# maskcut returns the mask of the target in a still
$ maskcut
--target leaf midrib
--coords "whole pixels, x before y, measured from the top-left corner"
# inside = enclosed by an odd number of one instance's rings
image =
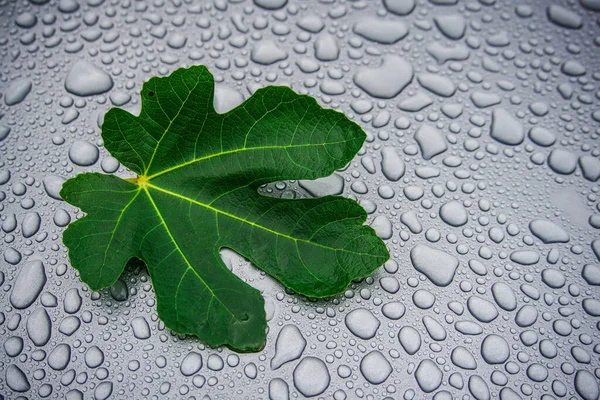
[[[356,140],[351,138],[351,140],[347,140],[321,143],[314,143],[293,145],[293,144],[277,146],[267,146],[247,147],[243,147],[231,150],[223,151],[192,159],[148,176],[143,176],[148,180],[156,178],[167,173],[172,172],[192,164],[211,159],[217,157],[249,151],[276,150],[285,150],[301,148],[335,145]]]
[[[176,292],[175,297],[176,320],[178,325],[179,314],[177,310],[177,302],[179,287],[187,272],[191,270],[211,294],[211,301],[207,309],[207,321],[210,310],[210,307],[212,303],[212,299],[216,298],[217,300],[232,317],[241,325],[248,335],[250,335],[250,333],[243,323],[236,316],[221,300],[214,292],[210,286],[194,268],[187,258],[172,234],[166,223],[166,222],[148,189],[149,184],[144,186],[143,190],[145,191],[157,215],[176,249],[186,264],[187,267],[185,272],[183,273]]]
[[[163,188],[149,182],[145,183],[145,188],[149,196],[149,189],[152,189],[207,209],[216,213],[242,222],[256,228],[261,229],[270,233],[296,242],[302,242],[333,251],[342,251],[351,254],[359,255],[363,256],[376,257],[375,255],[368,253],[357,252],[342,248],[337,248],[325,245],[309,240],[295,237],[279,232],[260,224],[248,220],[207,204],[172,191]]]

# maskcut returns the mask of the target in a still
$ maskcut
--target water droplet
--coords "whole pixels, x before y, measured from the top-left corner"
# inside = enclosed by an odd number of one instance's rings
[[[50,340],[52,323],[47,312],[44,308],[37,308],[28,318],[26,326],[28,335],[32,342],[39,347],[43,346]]]
[[[285,325],[280,331],[275,344],[275,353],[271,361],[271,367],[274,371],[287,362],[300,358],[306,346],[307,342],[298,328],[294,325]]]
[[[485,381],[478,375],[474,375],[469,378],[468,386],[469,390],[473,396],[477,400],[488,400],[491,398],[489,388]]]
[[[596,380],[592,373],[586,370],[580,370],[576,372],[574,383],[575,389],[580,396],[585,400],[591,400],[598,399],[600,392],[597,381]]]
[[[286,59],[288,56],[287,52],[278,46],[274,41],[270,40],[263,40],[257,43],[256,43],[251,52],[251,60],[259,64],[265,65],[269,65],[282,60]]]
[[[6,105],[10,106],[18,104],[22,102],[27,96],[30,92],[32,88],[32,81],[25,79],[20,79],[22,80],[17,80],[11,83],[7,90],[5,91],[4,98]]]
[[[475,359],[471,353],[463,346],[455,347],[451,354],[451,360],[453,364],[461,368],[469,370],[473,370],[477,368],[477,364]]]
[[[82,140],[78,140],[74,142],[69,151],[69,157],[72,162],[78,165],[83,166],[88,166],[92,165],[96,163],[99,157],[99,152],[98,148],[94,145],[86,141]]]
[[[287,4],[287,0],[253,0],[256,5],[260,7],[268,10],[272,10],[279,9],[283,7]]]
[[[185,376],[190,376],[196,374],[201,368],[203,364],[202,357],[200,353],[194,352],[189,352],[183,360],[180,367],[180,372]]]
[[[481,345],[481,354],[484,360],[489,364],[502,364],[507,361],[510,354],[509,346],[505,339],[500,336],[493,334],[489,334],[491,335],[486,336]]]
[[[310,14],[305,16],[296,23],[301,28],[311,33],[317,33],[321,31],[325,26],[323,21],[318,15],[314,14]]]
[[[65,318],[64,318],[59,327],[59,332],[67,336],[70,336],[78,330],[81,324],[81,322],[79,318],[75,316],[70,316]]]
[[[392,367],[388,360],[379,351],[375,350],[363,357],[360,364],[360,370],[365,379],[371,383],[377,385],[385,382],[392,372]]]
[[[89,368],[96,368],[100,366],[104,363],[104,353],[99,347],[95,346],[91,346],[86,352],[84,357],[85,363]]]
[[[580,29],[583,25],[583,20],[579,15],[572,11],[564,7],[557,5],[553,4],[548,6],[547,11],[548,18],[554,23],[562,27],[572,29]]]
[[[460,39],[464,36],[466,29],[466,22],[465,18],[461,15],[457,14],[446,14],[444,15],[439,15],[434,17],[434,21],[439,30],[447,37],[451,39],[456,40]]]
[[[441,384],[443,376],[442,372],[433,361],[426,359],[421,361],[415,372],[415,376],[417,383],[423,392],[430,393],[437,389]]]
[[[9,357],[15,357],[19,355],[23,349],[23,340],[21,337],[17,336],[12,336],[7,339],[4,343],[4,349],[6,353]]]
[[[63,304],[65,312],[72,314],[78,312],[80,308],[82,303],[82,299],[77,288],[72,288],[67,291],[65,295]]]
[[[600,285],[600,266],[591,264],[586,264],[583,269],[582,272],[582,276],[588,284],[597,286]]]
[[[467,301],[467,308],[476,319],[481,322],[488,323],[494,320],[498,316],[498,312],[494,305],[490,302],[480,297],[476,296],[470,296]]]
[[[26,376],[22,370],[17,366],[12,364],[7,367],[5,377],[7,386],[12,390],[19,393],[23,392],[27,392],[31,387],[31,386]]]
[[[44,178],[43,181],[44,188],[47,194],[52,198],[58,200],[62,200],[60,195],[60,191],[62,187],[62,185],[65,181],[65,179],[61,177],[53,175],[49,175]]]
[[[403,58],[393,55],[384,56],[381,66],[377,67],[361,68],[355,74],[353,79],[356,85],[373,97],[388,99],[396,96],[413,80],[413,68],[411,64]]]
[[[373,18],[366,18],[358,21],[353,28],[353,32],[369,40],[384,44],[393,44],[404,38],[408,33],[408,29],[404,23],[400,21],[391,21]]]
[[[393,234],[393,229],[391,221],[384,215],[380,215],[375,218],[371,224],[371,227],[374,229],[378,236],[384,240],[390,239]]]
[[[82,60],[78,60],[73,66],[66,78],[65,83],[65,89],[71,93],[80,96],[88,96],[105,93],[111,89],[113,85],[113,80],[107,73],[89,62]]]
[[[553,171],[562,174],[566,175],[571,174],[576,171],[577,163],[577,156],[571,152],[566,150],[560,149],[554,149],[550,154],[548,158],[548,164]]]
[[[30,212],[25,215],[23,220],[21,228],[23,236],[26,238],[28,238],[36,234],[40,228],[41,222],[41,216],[36,212]]]
[[[218,355],[216,354],[211,354],[208,358],[207,363],[207,367],[211,370],[215,371],[219,371],[223,369],[224,365],[223,359]]]
[[[293,371],[293,381],[296,388],[301,394],[307,397],[311,397],[316,396],[324,392],[330,384],[330,374],[324,362],[315,357],[304,357]]]
[[[368,310],[364,308],[358,308],[347,314],[345,318],[345,323],[348,329],[356,336],[362,339],[370,339],[374,337],[381,322]]]
[[[269,400],[289,400],[289,390],[288,386],[286,382],[280,378],[273,378],[269,383],[268,393],[269,395]]]
[[[514,311],[517,306],[517,299],[515,295],[510,286],[503,282],[495,282],[492,287],[492,294],[497,304],[503,309],[507,311]]]
[[[415,134],[414,137],[421,150],[422,155],[425,160],[429,160],[434,157],[444,152],[449,148],[442,134],[435,128],[424,123]]]
[[[504,109],[500,108],[495,108],[492,113],[492,121],[490,133],[491,137],[500,142],[507,145],[517,145],[523,142],[524,138],[524,132],[522,124],[513,117]]]
[[[18,309],[24,309],[30,306],[37,298],[41,292],[47,280],[43,263],[38,260],[33,260],[26,263],[22,266],[16,279],[10,296],[10,301],[13,306]]]
[[[393,320],[397,320],[403,317],[406,311],[406,307],[400,302],[390,302],[385,304],[382,308],[382,313],[385,317]]]
[[[48,357],[48,364],[52,369],[60,371],[64,370],[68,365],[71,355],[71,349],[69,345],[63,343],[56,346],[51,352]]]
[[[410,255],[413,266],[416,270],[423,274],[437,286],[445,286],[449,285],[453,278],[459,261],[451,255],[442,251],[434,249],[424,245],[416,245],[411,251]]]
[[[486,108],[491,106],[496,105],[501,103],[501,97],[494,93],[477,91],[473,91],[470,97],[474,105],[480,108]]]
[[[105,381],[98,384],[98,385],[94,391],[94,398],[97,400],[104,400],[108,399],[111,395],[113,390],[113,383],[109,381]]]
[[[150,331],[150,327],[146,319],[142,316],[143,317],[138,317],[134,318],[131,322],[131,328],[132,326],[134,336],[138,339],[143,340],[150,338],[151,334]]]
[[[314,44],[315,57],[321,61],[333,61],[338,59],[340,53],[340,49],[336,40],[335,37],[329,34],[320,34]]]

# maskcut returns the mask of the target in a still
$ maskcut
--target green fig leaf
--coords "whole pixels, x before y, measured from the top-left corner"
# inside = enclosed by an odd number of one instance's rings
[[[95,290],[110,286],[118,279],[128,261],[135,257],[145,261],[156,293],[158,314],[167,327],[180,334],[193,334],[211,346],[226,345],[238,351],[258,351],[265,345],[267,327],[262,294],[231,272],[221,260],[220,248],[230,248],[295,292],[311,297],[331,296],[344,291],[352,280],[368,276],[390,257],[386,246],[371,227],[364,225],[368,214],[353,200],[339,196],[304,199],[282,199],[263,196],[257,192],[257,187],[270,182],[324,177],[345,166],[358,152],[366,137],[361,128],[340,112],[323,108],[311,97],[298,94],[286,87],[273,86],[260,89],[238,107],[224,114],[218,114],[213,107],[214,80],[205,66],[177,70],[167,77],[154,77],[144,84],[141,95],[142,107],[139,117],[116,107],[106,112],[101,134],[106,149],[125,166],[138,175],[134,180],[96,173],[84,173],[66,181],[61,190],[62,198],[87,214],[68,226],[63,237],[72,264],[79,272],[82,280]]]

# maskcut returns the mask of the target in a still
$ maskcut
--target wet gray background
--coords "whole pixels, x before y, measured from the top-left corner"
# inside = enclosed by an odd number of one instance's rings
[[[283,399],[310,396],[332,399],[443,399],[599,398],[599,379],[600,255],[598,199],[600,102],[600,0],[519,2],[488,0],[287,1],[283,0],[148,1],[116,0],[0,0],[0,203],[2,250],[0,273],[0,391],[6,398],[108,398]],[[345,293],[329,300],[309,301],[288,291],[229,250],[222,253],[232,270],[264,293],[269,321],[268,345],[258,354],[237,354],[225,348],[208,348],[196,339],[173,335],[157,318],[152,285],[143,266],[132,266],[112,289],[92,293],[69,265],[60,237],[67,223],[82,215],[58,197],[61,182],[79,172],[94,171],[130,175],[103,149],[99,126],[104,112],[114,104],[138,113],[140,87],[146,79],[194,64],[206,64],[217,79],[216,107],[223,111],[235,106],[260,86],[281,83],[316,97],[322,105],[340,110],[362,125],[369,137],[359,155],[343,172],[318,182],[288,182],[269,185],[264,192],[287,198],[335,193],[356,198],[370,212],[369,222],[387,242],[393,259],[371,277],[351,285]]]

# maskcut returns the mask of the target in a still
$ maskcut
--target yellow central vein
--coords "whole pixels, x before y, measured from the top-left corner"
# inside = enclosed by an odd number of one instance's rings
[[[171,241],[179,253],[186,264],[187,268],[184,274],[185,275],[188,271],[192,271],[196,276],[208,290],[213,298],[215,298],[222,304],[224,308],[237,322],[241,322],[231,310],[224,304],[207,283],[197,272],[193,267],[185,255],[183,251],[179,246],[167,225],[165,220],[155,202],[148,189],[148,187],[152,185],[148,184],[143,187],[155,211],[166,231]],[[177,297],[175,301],[177,305]],[[181,280],[179,284],[181,286]]]
[[[336,248],[328,246],[308,240],[294,237],[274,230],[264,226],[248,220],[214,207],[210,205],[182,195],[178,193],[170,191],[155,185],[148,182],[145,187],[146,191],[150,188],[166,194],[194,204],[217,213],[247,224],[251,226],[268,232],[281,237],[297,242],[301,242],[308,243],[314,246],[334,251],[343,251],[352,254],[368,256],[373,256],[373,254],[357,252],[342,248]]]
[[[323,143],[306,144],[296,145],[263,146],[252,147],[248,148],[240,148],[216,153],[193,159],[161,171],[147,177],[148,181],[159,176],[165,174],[192,164],[213,158],[231,154],[249,151],[272,150],[283,149],[287,150],[299,148],[312,147],[325,146],[346,143],[350,140],[342,140],[344,141],[339,141]]]

